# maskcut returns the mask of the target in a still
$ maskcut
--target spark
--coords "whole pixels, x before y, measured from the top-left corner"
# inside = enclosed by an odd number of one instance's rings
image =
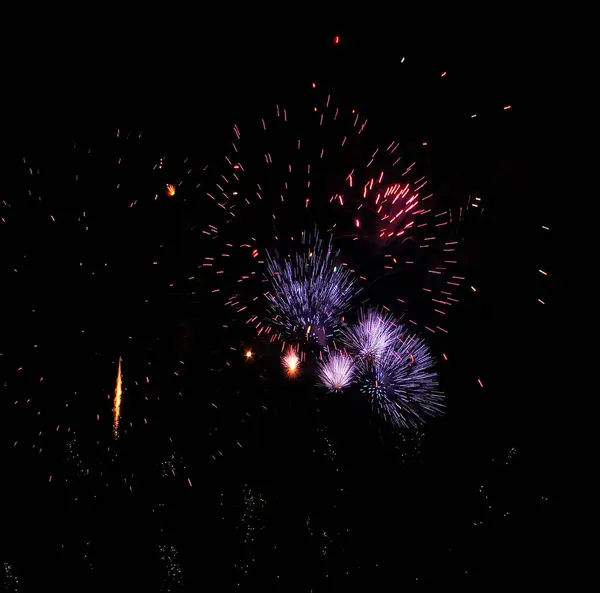
[[[175,195],[176,191],[176,190],[175,186],[171,184],[167,184],[166,187],[166,193],[169,197],[173,197]]]

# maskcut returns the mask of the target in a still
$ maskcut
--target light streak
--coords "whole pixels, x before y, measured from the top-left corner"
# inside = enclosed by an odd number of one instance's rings
[[[116,439],[119,435],[119,426],[121,409],[122,389],[122,379],[121,362],[121,358],[119,358],[118,371],[117,379],[114,397],[113,414],[113,433]]]

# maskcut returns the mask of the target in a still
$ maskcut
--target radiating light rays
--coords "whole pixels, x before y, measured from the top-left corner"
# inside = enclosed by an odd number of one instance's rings
[[[301,361],[298,348],[293,346],[289,346],[282,357],[282,365],[287,377],[292,379],[296,377],[300,374],[301,368]]]
[[[380,174],[368,177],[362,188],[362,194],[356,203],[357,210],[354,224],[357,235],[366,233],[377,239],[381,244],[386,245],[399,238],[404,238],[409,234],[411,229],[418,226],[418,217],[421,216],[426,219],[431,210],[420,206],[422,202],[428,199],[431,195],[422,195],[427,182],[424,177],[420,177],[413,183],[406,181],[389,183],[384,179],[390,173],[385,170],[381,170]],[[392,142],[386,152],[392,155],[398,147],[398,143]],[[413,169],[415,162],[407,167],[399,178],[403,177]],[[375,150],[369,163],[373,162],[379,150]],[[391,163],[391,169],[401,158]]]
[[[374,308],[373,309],[363,310],[359,313],[358,323],[345,327],[341,331],[341,340],[345,347],[358,358],[376,361],[385,353],[396,346],[401,332],[401,328],[390,313]]]
[[[390,423],[399,427],[417,427],[425,422],[427,418],[441,414],[444,410],[443,395],[439,389],[437,374],[434,367],[434,361],[424,340],[408,333],[404,326],[400,326],[400,335],[398,347],[394,350],[388,350],[376,359],[362,359],[358,361],[356,373],[361,393],[368,398],[374,410]]]
[[[325,386],[332,392],[340,391],[351,385],[354,379],[355,364],[351,357],[341,352],[331,352],[324,360],[319,362],[317,369],[317,376],[319,380],[319,384]]]
[[[325,245],[317,233],[308,235],[307,249],[303,252],[297,253],[294,259],[280,259],[267,254],[267,277],[272,287],[266,295],[268,302],[268,323],[288,336],[301,337],[324,347],[338,326],[342,316],[348,308],[357,291],[355,280],[350,270],[340,264],[336,264],[331,240]]]

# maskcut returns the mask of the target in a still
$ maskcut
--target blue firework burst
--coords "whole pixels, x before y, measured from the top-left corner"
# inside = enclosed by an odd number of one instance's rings
[[[294,259],[281,259],[276,252],[274,257],[267,253],[267,278],[271,285],[271,289],[266,295],[268,302],[268,322],[289,337],[296,338],[302,336],[323,346],[338,328],[343,316],[357,292],[356,283],[351,271],[338,261],[339,252],[334,252],[331,240],[325,245],[316,232],[305,241],[306,249],[302,252],[296,254]]]
[[[383,351],[377,358],[360,358],[357,363],[357,377],[361,393],[368,398],[373,408],[385,419],[397,427],[416,427],[424,423],[427,417],[435,416],[444,412],[443,395],[439,389],[437,374],[434,368],[434,361],[424,340],[408,333],[405,327],[398,323],[398,344],[396,348]]]

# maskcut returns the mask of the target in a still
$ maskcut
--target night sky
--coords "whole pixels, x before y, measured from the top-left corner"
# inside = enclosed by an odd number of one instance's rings
[[[150,27],[116,26],[91,35],[85,26],[64,35],[42,32],[18,50],[10,68],[15,82],[8,109],[10,145],[0,211],[0,270],[4,301],[0,341],[0,411],[3,507],[0,550],[6,591],[388,591],[396,587],[551,583],[569,573],[563,538],[568,522],[563,501],[565,458],[559,429],[564,423],[564,353],[555,347],[560,308],[561,226],[558,199],[547,172],[550,134],[541,84],[550,57],[520,36],[447,32],[441,37],[421,27],[326,27],[324,23],[288,28],[180,26],[171,17]],[[426,423],[416,434],[389,428],[361,400],[324,394],[309,371],[292,383],[282,375],[276,348],[253,335],[212,292],[214,277],[202,266],[212,247],[202,231],[214,218],[215,204],[206,196],[225,165],[234,123],[244,132],[285,104],[290,113],[308,113],[330,94],[342,109],[358,111],[369,120],[361,141],[369,149],[396,139],[407,157],[417,162],[434,193],[454,205],[481,198],[481,207],[461,226],[460,266],[466,278],[463,295],[447,320],[448,334],[426,335],[439,362],[440,384],[446,396],[447,413]],[[415,317],[425,316],[420,289],[399,278],[383,283],[372,296],[389,303],[405,292],[415,298]],[[124,387],[119,439],[114,439],[112,409],[119,357],[122,361]],[[278,199],[266,190],[262,209],[268,212]],[[264,156],[251,139],[249,160]],[[244,224],[260,226],[262,217],[250,213]],[[328,169],[315,184],[329,187]]]

